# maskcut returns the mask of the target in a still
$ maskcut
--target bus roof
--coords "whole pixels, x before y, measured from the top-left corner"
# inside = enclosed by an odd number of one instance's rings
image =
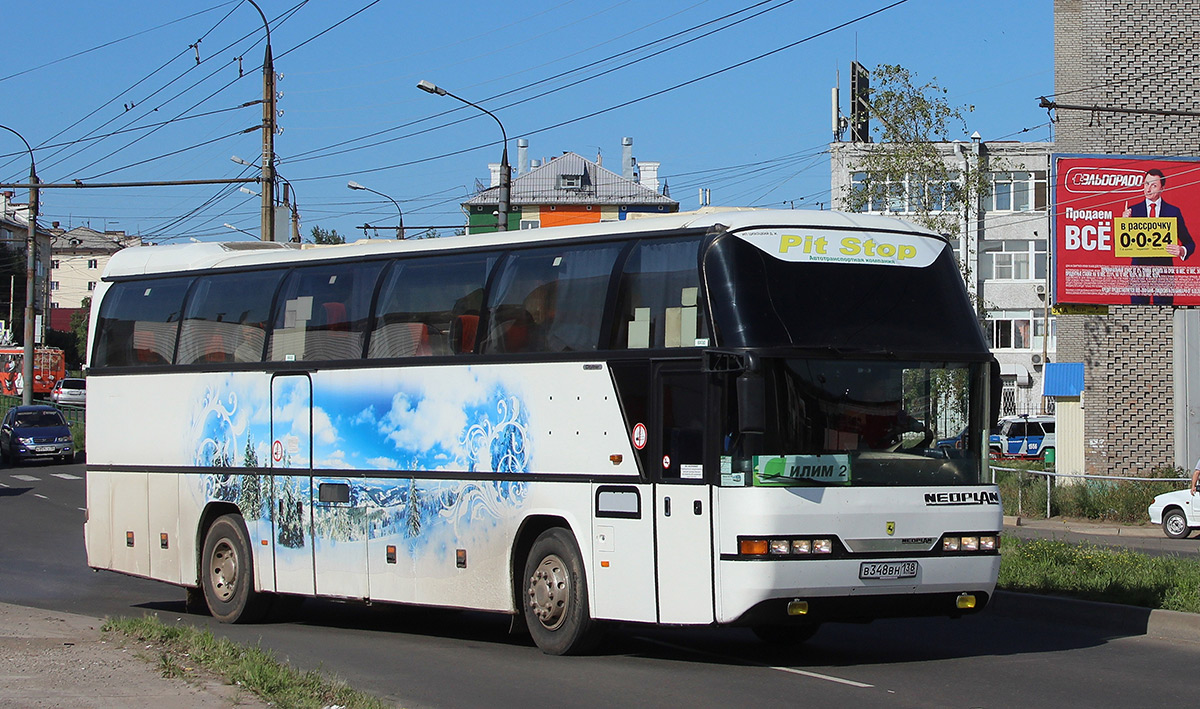
[[[104,273],[104,279],[149,274],[291,262],[299,263],[329,259],[459,250],[465,248],[537,243],[565,239],[627,234],[640,234],[709,228],[719,224],[731,229],[769,226],[900,231],[940,238],[934,233],[905,221],[877,215],[844,213],[835,211],[742,209],[738,210],[711,210],[599,223],[419,240],[367,239],[341,245],[323,246],[262,242],[203,243],[169,246],[143,246],[127,248],[113,255]]]

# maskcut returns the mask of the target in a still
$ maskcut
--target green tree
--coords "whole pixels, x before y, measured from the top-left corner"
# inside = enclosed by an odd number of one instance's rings
[[[82,300],[81,305],[82,310],[73,313],[70,320],[70,329],[74,338],[76,356],[79,362],[86,362],[88,329],[90,320],[91,297],[87,296]]]
[[[970,106],[951,106],[946,99],[947,90],[938,85],[934,79],[922,84],[909,70],[897,65],[881,64],[873,70],[868,105],[875,144],[867,144],[864,153],[853,158],[848,168],[859,175],[842,196],[849,211],[874,211],[881,205],[900,205],[905,217],[932,230],[955,237],[960,235],[963,223],[971,218],[978,199],[986,195],[990,187],[986,166],[973,162],[964,172],[960,156],[946,154],[938,145],[967,135],[966,115],[974,109]]]
[[[311,228],[309,243],[322,244],[342,244],[346,243],[346,239],[335,230],[337,229],[326,230],[316,226]]]

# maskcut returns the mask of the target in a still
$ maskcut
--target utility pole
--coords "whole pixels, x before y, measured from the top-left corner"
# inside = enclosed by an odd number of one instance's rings
[[[275,110],[275,82],[269,24],[260,7],[252,0],[246,0],[260,13],[266,32],[266,45],[263,66],[263,110],[262,141],[261,240],[275,242],[274,197],[274,186],[275,178],[273,162],[274,158]]]

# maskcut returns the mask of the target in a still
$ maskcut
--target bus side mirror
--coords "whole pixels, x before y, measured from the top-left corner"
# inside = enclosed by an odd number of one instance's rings
[[[765,386],[762,374],[746,372],[739,376],[736,383],[737,391],[738,419],[740,433],[765,433],[766,424],[765,417]]]
[[[1000,415],[1001,401],[1003,393],[1003,388],[1000,364],[993,358],[990,364],[990,399],[988,427],[994,426],[998,423]]]

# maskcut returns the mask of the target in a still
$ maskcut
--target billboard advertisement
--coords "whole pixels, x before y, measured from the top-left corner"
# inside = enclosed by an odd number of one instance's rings
[[[1054,294],[1055,303],[1099,304],[1200,305],[1200,256],[1196,256],[1197,245],[1188,227],[1200,229],[1200,161],[1191,158],[1092,155],[1054,155],[1052,169],[1053,178]]]

